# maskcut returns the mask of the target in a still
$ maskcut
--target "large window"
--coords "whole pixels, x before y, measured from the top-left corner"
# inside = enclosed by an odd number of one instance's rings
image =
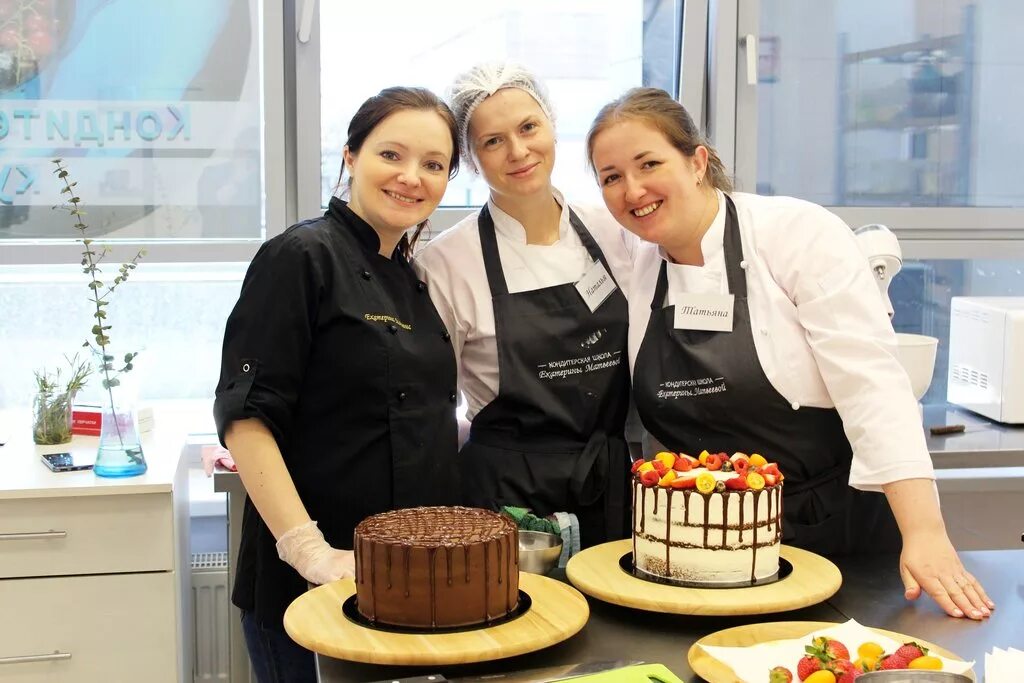
[[[827,206],[854,228],[869,223],[887,224],[899,236],[905,261],[902,271],[890,286],[896,331],[926,334],[940,339],[934,380],[925,401],[945,402],[947,386],[951,296],[1024,296],[1024,188],[1014,172],[1024,154],[1024,132],[1016,123],[1024,92],[1014,85],[1024,77],[1024,57],[1015,28],[1024,20],[1024,4],[1002,0],[720,0],[710,4],[708,125],[742,191],[799,197]]]
[[[598,108],[631,86],[654,85],[675,93],[678,81],[680,2],[673,0],[576,0],[556,3],[549,0],[453,0],[442,4],[405,0],[373,3],[320,2],[321,204],[325,204],[337,182],[348,121],[362,101],[384,87],[397,84],[426,86],[442,96],[456,75],[481,61],[506,60],[525,64],[545,82],[554,105],[558,137],[558,160],[553,181],[568,196],[600,201],[596,185],[585,169],[584,136]],[[487,198],[486,184],[467,168],[450,183],[442,207],[480,206]]]
[[[135,0],[4,0],[0,5],[0,244],[8,247],[53,244],[80,236],[66,214],[50,209],[61,197],[50,159],[63,157],[87,208],[90,237],[118,242],[160,242],[261,241],[265,236],[264,136],[261,3],[257,0],[181,0],[170,4]],[[62,261],[67,252],[5,249],[4,262]]]

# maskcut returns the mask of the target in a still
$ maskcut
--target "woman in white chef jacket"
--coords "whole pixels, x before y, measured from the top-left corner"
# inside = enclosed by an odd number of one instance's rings
[[[459,463],[466,504],[496,509],[508,505],[530,507],[537,516],[567,511],[578,516],[582,547],[628,535],[626,494],[629,457],[623,432],[628,403],[629,378],[626,363],[628,309],[624,291],[630,268],[630,240],[603,206],[583,206],[571,202],[552,186],[551,175],[555,159],[555,126],[546,93],[534,75],[514,64],[482,64],[461,75],[450,89],[450,102],[458,120],[465,161],[485,178],[491,193],[485,206],[433,240],[413,261],[451,335],[471,426]]]
[[[644,88],[631,90],[599,111],[587,139],[589,157],[608,208],[622,226],[641,238],[631,282],[629,348],[634,396],[642,423],[670,451],[759,452],[778,464],[785,476],[783,541],[826,555],[901,551],[900,568],[908,598],[915,599],[924,588],[952,617],[986,618],[994,606],[977,580],[965,570],[948,538],[938,506],[932,467],[908,378],[895,357],[895,338],[884,304],[850,230],[840,219],[818,205],[791,198],[734,193],[717,153],[703,141],[686,110],[662,90]]]

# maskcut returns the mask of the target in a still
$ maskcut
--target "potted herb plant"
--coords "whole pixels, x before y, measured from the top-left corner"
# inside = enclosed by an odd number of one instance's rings
[[[37,388],[33,403],[33,439],[36,444],[43,445],[63,444],[69,442],[72,436],[72,409],[76,393],[83,388],[92,369],[88,362],[79,360],[77,355],[70,359],[66,357],[70,370],[67,380],[63,381],[60,367],[53,373],[47,370],[34,371]]]
[[[132,371],[137,352],[128,352],[123,355],[123,361],[116,364],[110,336],[111,325],[106,311],[112,295],[129,277],[146,251],[141,249],[130,261],[121,264],[112,282],[103,282],[101,264],[110,251],[108,246],[96,247],[93,240],[86,236],[87,226],[81,200],[75,189],[78,183],[73,181],[62,159],[54,159],[55,174],[61,187],[60,194],[68,196],[62,204],[54,207],[68,212],[81,236],[79,240],[83,247],[81,263],[84,274],[89,277],[88,289],[94,323],[91,329],[92,337],[82,345],[93,352],[107,402],[103,409],[100,441],[94,471],[98,476],[115,477],[132,476],[144,473],[147,467],[137,429],[134,410],[114,390],[121,385],[120,375]]]

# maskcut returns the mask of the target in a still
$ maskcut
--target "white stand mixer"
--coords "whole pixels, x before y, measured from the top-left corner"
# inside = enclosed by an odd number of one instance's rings
[[[871,224],[854,229],[854,234],[861,250],[867,258],[886,305],[890,318],[894,312],[888,293],[889,284],[902,267],[902,254],[897,238],[885,225]],[[920,401],[927,391],[932,380],[937,352],[938,339],[930,336],[904,333],[897,333],[898,349],[898,358],[908,374],[915,398]]]

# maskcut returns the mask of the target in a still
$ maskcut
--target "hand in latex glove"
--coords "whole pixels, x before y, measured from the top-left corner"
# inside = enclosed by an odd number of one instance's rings
[[[988,617],[995,606],[975,577],[964,568],[955,550],[944,532],[921,532],[905,536],[900,562],[900,570],[905,586],[905,597],[910,600],[916,600],[924,589],[949,616],[961,618],[965,616],[976,620]]]
[[[276,546],[279,557],[291,566],[310,583],[321,585],[343,578],[355,578],[354,552],[332,548],[325,540],[315,521],[311,521],[303,525],[289,530],[278,539]]]

